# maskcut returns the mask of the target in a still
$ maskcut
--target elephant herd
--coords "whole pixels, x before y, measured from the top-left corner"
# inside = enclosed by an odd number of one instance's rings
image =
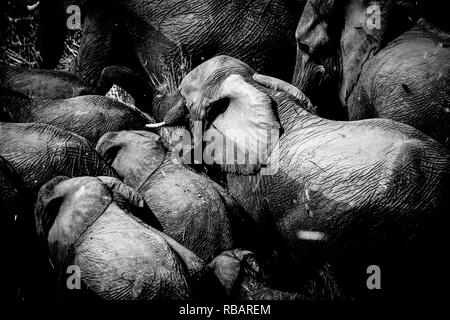
[[[440,2],[385,0],[307,0],[199,1],[173,0],[39,1],[42,70],[0,65],[0,201],[6,262],[5,292],[12,301],[133,300],[188,300],[269,299],[310,300],[439,297],[439,290],[447,287],[446,268],[447,234],[450,206],[450,26],[439,10]],[[65,33],[66,8],[73,3],[81,7],[83,32],[80,47],[71,72],[54,70],[61,54]],[[114,83],[125,89],[135,100],[134,106],[104,96]],[[374,279],[368,271],[375,265],[380,272]]]

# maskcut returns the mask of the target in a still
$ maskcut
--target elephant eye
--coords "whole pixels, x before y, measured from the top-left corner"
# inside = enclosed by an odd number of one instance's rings
[[[216,101],[213,102],[208,106],[206,118],[209,121],[207,122],[211,122],[215,119],[221,114],[225,112],[228,107],[230,103],[230,99],[227,97],[216,100]]]
[[[298,48],[299,50],[307,54],[310,54],[310,51],[309,46],[308,46],[303,43],[299,41],[297,42]]]
[[[106,151],[103,156],[103,159],[111,166],[114,162],[121,148],[121,146],[114,146],[106,150]]]

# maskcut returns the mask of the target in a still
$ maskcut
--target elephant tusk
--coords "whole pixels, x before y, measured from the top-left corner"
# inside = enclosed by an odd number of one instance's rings
[[[33,11],[39,6],[40,2],[41,1],[37,1],[35,4],[31,5],[27,5],[27,10],[29,11]]]
[[[315,231],[310,231],[300,230],[298,233],[298,238],[302,240],[317,241],[321,241],[326,239],[326,235],[324,233]]]
[[[159,123],[153,123],[145,125],[146,128],[151,128],[151,129],[164,127],[166,124],[166,122],[161,122]]]

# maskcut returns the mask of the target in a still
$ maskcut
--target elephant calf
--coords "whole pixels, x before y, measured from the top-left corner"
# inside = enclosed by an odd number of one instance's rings
[[[262,240],[258,237],[256,227],[237,203],[223,188],[208,178],[183,165],[178,158],[164,148],[160,137],[154,133],[143,131],[109,132],[101,138],[97,145],[96,149],[112,166],[117,172],[123,181],[141,194],[162,225],[164,232],[191,250],[204,260],[208,260],[221,252],[235,247],[239,245],[244,245],[249,248],[261,247]]]
[[[56,70],[28,69],[20,67],[12,67],[5,65],[0,65],[0,89],[14,91],[18,92],[31,98],[44,99],[62,99],[95,93],[89,86],[85,86],[81,78],[74,74],[69,72]]]
[[[57,177],[41,187],[35,209],[36,226],[40,238],[48,249],[51,261],[56,268],[58,293],[60,299],[77,298],[97,298],[109,300],[172,300],[191,299],[195,297],[195,282],[202,274],[204,266],[202,261],[189,251],[170,238],[133,216],[134,211],[144,209],[145,203],[141,197],[130,188],[116,179],[108,177],[83,177],[70,179],[65,177]]]
[[[31,99],[20,94],[14,93],[10,93],[7,95],[0,96],[0,121],[27,123],[31,122],[48,124],[78,134],[87,139],[94,147],[102,135],[110,131],[137,129],[142,129],[149,120],[152,121],[149,117],[135,108],[115,100],[103,96],[89,95],[66,99],[48,100]]]

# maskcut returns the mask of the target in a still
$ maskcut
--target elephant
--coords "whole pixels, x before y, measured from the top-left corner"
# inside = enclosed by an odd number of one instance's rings
[[[414,10],[408,7],[409,1],[385,0],[370,1],[362,0],[349,0],[341,1],[309,0],[305,6],[298,24],[295,35],[297,42],[297,53],[296,64],[292,83],[300,89],[319,107],[320,115],[333,119],[346,120],[347,112],[346,107],[347,99],[357,81],[363,65],[367,61],[379,51],[382,46],[413,26],[410,20]],[[321,93],[325,91],[329,94],[325,96]]]
[[[297,47],[297,60],[292,83],[304,92],[318,108],[319,115],[333,120],[359,120],[377,117],[387,118],[405,123],[416,128],[449,147],[447,139],[450,126],[445,110],[449,106],[448,79],[448,34],[435,27],[433,23],[443,26],[438,16],[435,20],[431,12],[439,10],[439,4],[433,7],[423,2],[388,0],[373,1],[363,0],[331,1],[323,0],[309,0],[305,6],[296,31]],[[433,97],[430,105],[428,95]]]
[[[143,129],[148,122],[154,120],[136,108],[107,97],[94,95],[89,95],[66,99],[48,100],[31,99],[19,93],[11,92],[6,95],[0,96],[0,121],[22,123],[43,123],[54,126],[60,129],[69,131],[84,137],[91,145],[95,146],[101,136],[110,131],[124,130],[129,129]]]
[[[110,177],[79,177],[75,178],[57,177],[47,183],[40,189],[35,211],[36,227],[41,241],[46,248],[56,270],[57,298],[61,300],[85,299],[90,300],[190,300],[203,294],[197,291],[199,284],[204,286],[203,290],[209,289],[208,294],[215,295],[214,289],[221,290],[219,282],[207,277],[203,261],[171,238],[134,216],[134,211],[145,209],[145,203],[140,195],[117,179]],[[147,209],[147,216],[153,214]],[[71,279],[70,274],[79,279]]]
[[[145,77],[147,82],[153,78],[156,87],[171,85],[167,83],[168,78],[175,81],[190,69],[189,65],[195,66],[207,59],[219,54],[227,54],[243,60],[260,72],[265,72],[284,79],[291,78],[295,60],[295,48],[294,31],[304,5],[304,0],[275,1],[259,0],[250,2],[232,1],[225,3],[218,1],[195,2],[183,0],[156,2],[148,0],[125,1],[59,1],[60,7],[52,1],[42,0],[43,12],[53,19],[45,19],[42,25],[44,37],[53,41],[46,41],[54,48],[46,48],[43,58],[47,67],[55,66],[60,55],[65,28],[61,27],[67,17],[65,11],[68,5],[78,4],[82,13],[83,35],[78,56],[73,70],[82,77],[86,84],[97,87],[100,76],[105,67],[119,65],[130,69]]]
[[[420,20],[415,27],[401,35],[378,53],[364,65],[358,82],[355,87],[353,94],[349,96],[348,111],[350,120],[356,120],[379,117],[391,119],[411,125],[443,144],[448,148],[450,147],[450,35],[437,29],[424,20]]]
[[[444,146],[410,126],[387,119],[371,119],[351,122],[327,120],[306,110],[308,98],[292,85],[277,79],[257,74],[245,63],[228,56],[219,56],[205,62],[189,73],[180,84],[181,94],[192,121],[200,121],[205,145],[203,157],[205,166],[218,165],[225,173],[227,190],[264,229],[273,229],[301,270],[313,269],[326,260],[334,267],[337,280],[347,293],[362,298],[377,294],[367,289],[367,267],[376,264],[384,271],[383,295],[392,297],[400,292],[403,297],[419,292],[422,286],[438,286],[441,280],[435,271],[445,250],[445,229],[449,210],[450,156]],[[226,159],[228,142],[247,157]],[[414,284],[408,281],[408,276],[414,276]],[[212,143],[229,139],[222,144]]]
[[[263,267],[251,251],[236,249],[221,253],[208,264],[173,239],[134,215],[135,210],[144,210],[146,218],[152,215],[143,198],[131,188],[116,178],[108,177],[80,177],[76,178],[56,177],[44,185],[40,190],[35,211],[36,226],[41,242],[47,249],[51,260],[57,271],[58,298],[62,300],[86,299],[123,300],[168,300],[205,299],[213,301],[226,298],[243,300],[254,299],[304,299],[300,294],[284,292],[268,287]],[[71,275],[78,275],[79,283],[67,272],[68,268],[77,271]]]
[[[207,262],[223,251],[238,247],[243,247],[254,250],[264,251],[267,258],[271,253],[270,244],[266,242],[254,223],[247,214],[238,204],[222,187],[205,176],[184,165],[172,150],[167,150],[162,141],[161,137],[154,133],[145,131],[123,131],[106,133],[99,141],[96,147],[98,152],[115,170],[124,182],[138,192],[142,196],[161,224],[163,232]]]
[[[50,125],[33,123],[6,123],[0,122],[0,154],[15,170],[23,182],[23,189],[26,194],[26,203],[34,203],[41,186],[56,176],[64,175],[69,177],[90,175],[95,176],[116,176],[115,172],[95,151],[93,147],[83,138],[75,134],[62,130]],[[48,287],[46,280],[52,276],[53,270],[41,252],[36,246],[37,238],[32,210],[26,211],[18,227],[23,235],[24,250],[20,254],[26,260],[23,265],[29,266],[33,264],[33,272],[25,272],[23,279],[25,286],[22,290],[23,296],[30,300],[43,301],[52,294],[52,288]]]
[[[28,97],[45,100],[49,99],[51,100],[71,98],[83,95],[93,94],[94,90],[85,85],[80,77],[72,73],[64,71],[58,70],[30,69],[19,67],[13,67],[5,65],[0,65],[0,91],[12,91],[20,93]]]

